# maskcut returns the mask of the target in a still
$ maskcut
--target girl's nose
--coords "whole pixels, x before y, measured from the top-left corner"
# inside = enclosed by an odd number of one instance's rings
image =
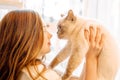
[[[52,38],[52,34],[48,32],[48,37],[51,38]]]

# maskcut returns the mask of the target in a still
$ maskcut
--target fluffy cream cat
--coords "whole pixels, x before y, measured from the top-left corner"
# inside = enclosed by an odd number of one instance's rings
[[[119,55],[119,49],[117,44],[114,39],[107,30],[106,30],[98,23],[92,20],[86,20],[86,19],[74,16],[73,11],[71,10],[69,10],[68,15],[61,20],[59,21],[58,26],[58,31],[57,33],[59,38],[62,39],[66,39],[68,40],[67,44],[58,54],[54,59],[50,65],[52,69],[53,68],[58,64],[64,60],[69,56],[70,56],[67,67],[66,71],[62,78],[64,79],[62,80],[67,80],[71,76],[73,71],[79,66],[82,61],[82,60],[85,56],[89,46],[88,47],[88,42],[86,40],[84,36],[84,30],[90,28],[88,27],[93,26],[95,30],[96,28],[94,27],[100,27],[101,31],[101,32],[105,34],[105,40],[104,45],[102,51],[99,56],[98,61],[98,67],[97,80],[114,80],[116,73],[119,67],[118,62],[119,64],[118,57],[119,59],[118,53]],[[83,80],[84,71],[83,74],[80,80]]]

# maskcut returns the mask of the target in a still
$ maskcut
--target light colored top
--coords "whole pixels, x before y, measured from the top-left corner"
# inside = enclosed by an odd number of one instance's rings
[[[35,66],[38,68],[37,71],[40,72],[43,77],[40,76],[36,80],[63,80],[61,79],[60,75],[57,74],[58,73],[51,69],[48,69],[43,72],[42,72],[44,68],[44,66],[40,64],[40,65]],[[33,80],[29,74],[28,70],[26,68],[23,68],[18,78],[18,80]],[[31,66],[29,67],[30,71],[33,77],[35,78],[35,77],[37,77],[37,73],[35,69],[34,66]],[[43,79],[43,77],[47,79]],[[42,72],[42,73],[41,72]]]

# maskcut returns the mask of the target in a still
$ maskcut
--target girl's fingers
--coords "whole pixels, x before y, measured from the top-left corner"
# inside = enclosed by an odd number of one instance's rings
[[[102,47],[104,43],[105,37],[105,35],[103,34],[101,34],[101,39],[99,43],[100,47]]]
[[[84,32],[85,39],[89,42],[89,34],[88,30],[85,29]]]
[[[90,26],[90,36],[89,41],[93,43],[94,41],[95,35],[94,31],[95,32],[92,26]]]
[[[97,48],[102,48],[103,47],[104,39],[105,41],[104,37],[105,38],[104,34],[101,34],[101,32],[100,28],[97,28],[96,33],[95,31],[93,27],[94,26],[90,26],[89,28],[90,32],[89,31],[85,29],[84,32],[84,34],[86,39],[89,43],[91,45]]]
[[[97,27],[95,39],[96,44],[98,45],[100,41],[101,37],[101,35],[100,28]]]

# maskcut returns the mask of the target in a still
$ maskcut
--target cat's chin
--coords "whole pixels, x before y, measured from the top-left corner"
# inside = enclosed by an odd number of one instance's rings
[[[59,39],[63,39],[65,37],[59,36],[58,37]]]
[[[64,36],[57,34],[59,35],[57,35],[59,39],[64,39]]]

